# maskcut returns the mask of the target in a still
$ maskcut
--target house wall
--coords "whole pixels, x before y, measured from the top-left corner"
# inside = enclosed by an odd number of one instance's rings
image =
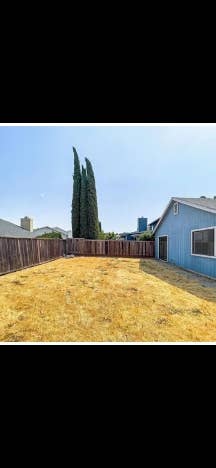
[[[191,230],[208,227],[216,226],[216,214],[210,213],[179,203],[178,215],[174,215],[173,210],[173,203],[170,207],[165,217],[155,233],[155,257],[159,259],[159,236],[168,235],[168,262],[209,276],[216,277],[216,258],[208,258],[191,255]]]
[[[33,237],[37,237],[43,235],[47,233],[52,233],[53,231],[53,229],[48,227],[46,228],[40,228],[34,231],[33,232]]]

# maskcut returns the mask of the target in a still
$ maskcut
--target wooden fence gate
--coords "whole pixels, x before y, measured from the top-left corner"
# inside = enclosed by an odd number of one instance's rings
[[[66,255],[72,255],[70,254],[85,256],[99,256],[122,257],[154,257],[154,241],[138,241],[104,240],[89,240],[77,238],[71,239],[66,239]]]

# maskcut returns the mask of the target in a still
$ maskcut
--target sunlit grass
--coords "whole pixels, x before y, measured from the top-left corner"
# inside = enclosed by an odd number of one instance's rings
[[[0,341],[79,341],[83,342],[108,341],[127,342],[148,341],[216,341],[216,282],[206,281],[165,264],[150,259],[141,261],[139,259],[79,257],[72,259],[62,259],[39,266],[0,277]]]

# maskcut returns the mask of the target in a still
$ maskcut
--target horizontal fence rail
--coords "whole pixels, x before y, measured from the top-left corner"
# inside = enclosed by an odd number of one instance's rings
[[[65,241],[60,239],[45,239],[11,238],[0,237],[0,274],[8,273],[22,269],[28,267],[40,264],[50,260],[59,258],[64,256],[65,250]]]
[[[89,256],[99,256],[122,257],[154,257],[154,241],[131,241],[109,240],[90,240],[74,238],[72,239],[66,239],[66,254],[68,255],[72,254],[76,255]]]

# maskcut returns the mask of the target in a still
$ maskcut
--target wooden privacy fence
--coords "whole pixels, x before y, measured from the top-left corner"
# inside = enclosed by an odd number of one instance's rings
[[[66,239],[66,254],[93,256],[128,257],[154,257],[154,241],[132,241],[110,240],[106,241],[104,240],[94,240],[78,239],[75,238],[71,239]]]
[[[72,254],[86,256],[99,256],[122,257],[154,257],[154,241],[122,241],[108,240],[110,241],[100,240],[70,239],[63,240],[59,239],[42,239],[20,238],[12,238],[0,237],[0,275],[36,265],[68,255]]]
[[[0,274],[6,273],[19,270],[27,267],[40,264],[44,262],[64,256],[65,250],[65,241],[60,239],[42,239],[20,238],[8,238],[0,237]]]

